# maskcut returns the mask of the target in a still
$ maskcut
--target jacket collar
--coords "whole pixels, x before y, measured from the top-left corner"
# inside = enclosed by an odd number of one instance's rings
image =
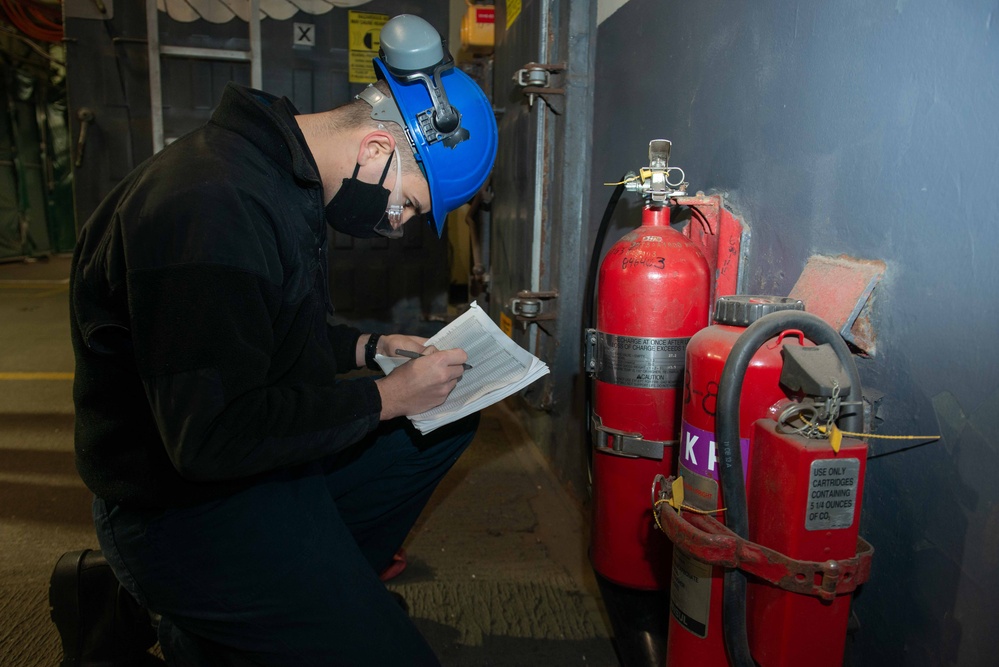
[[[294,115],[299,114],[289,100],[230,82],[226,86],[222,98],[211,119],[213,123],[242,135],[266,155],[300,180],[321,185],[321,180],[314,166],[312,156],[308,154],[283,116],[274,106],[282,104]]]

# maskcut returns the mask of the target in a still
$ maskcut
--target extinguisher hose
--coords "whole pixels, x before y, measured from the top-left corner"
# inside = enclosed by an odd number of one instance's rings
[[[615,188],[608,202],[597,230],[588,266],[584,295],[583,314],[584,330],[595,327],[595,306],[594,301],[596,284],[600,255],[609,226],[618,202],[625,191],[625,174]],[[589,445],[593,439],[591,431],[591,414],[593,399],[593,382],[585,381],[585,406],[587,445],[586,449],[588,465],[588,469],[592,469],[592,449]]]
[[[745,374],[754,355],[768,341],[787,329],[798,329],[809,339],[817,344],[829,343],[847,372],[851,384],[847,401],[857,403],[849,414],[842,417],[840,426],[844,431],[863,432],[863,419],[861,406],[862,390],[859,374],[849,349],[839,334],[822,319],[814,315],[798,311],[782,311],[766,315],[748,327],[740,336],[730,352],[720,377],[716,401],[716,436],[719,455],[719,476],[726,509],[726,526],[742,538],[748,539],[748,511],[739,432],[740,400]],[[746,578],[742,571],[733,568],[724,573],[722,608],[725,644],[735,667],[753,667],[754,663],[750,654],[746,618]]]

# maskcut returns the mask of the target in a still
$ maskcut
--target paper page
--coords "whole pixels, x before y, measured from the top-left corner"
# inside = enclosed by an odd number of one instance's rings
[[[442,405],[420,414],[409,416],[414,424],[424,433],[494,403],[528,385],[549,372],[547,366],[533,355],[523,349],[501,331],[485,312],[473,302],[469,310],[427,341],[427,346],[432,345],[440,349],[462,348],[466,351],[471,369],[466,370],[454,389]],[[409,359],[377,355],[376,360],[387,374]]]

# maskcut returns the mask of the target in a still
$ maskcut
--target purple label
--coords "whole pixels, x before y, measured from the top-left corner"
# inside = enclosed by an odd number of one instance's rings
[[[682,465],[693,472],[715,480],[719,480],[716,453],[715,433],[696,428],[683,420],[681,435],[679,460]],[[749,455],[749,438],[740,438],[742,461],[744,479],[747,472]]]

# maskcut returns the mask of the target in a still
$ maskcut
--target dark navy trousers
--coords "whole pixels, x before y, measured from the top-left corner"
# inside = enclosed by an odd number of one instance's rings
[[[440,664],[428,644],[378,577],[403,542],[438,483],[470,443],[478,421],[477,414],[421,437],[404,418],[387,422],[361,442],[331,458],[295,471],[279,473],[235,495],[189,508],[162,510],[140,510],[94,500],[94,519],[101,548],[122,584],[147,608],[161,615],[160,638],[165,657],[174,665],[204,664],[204,653],[190,653],[184,637],[204,638],[213,655],[209,664],[245,664],[304,667],[309,665],[364,667]]]

